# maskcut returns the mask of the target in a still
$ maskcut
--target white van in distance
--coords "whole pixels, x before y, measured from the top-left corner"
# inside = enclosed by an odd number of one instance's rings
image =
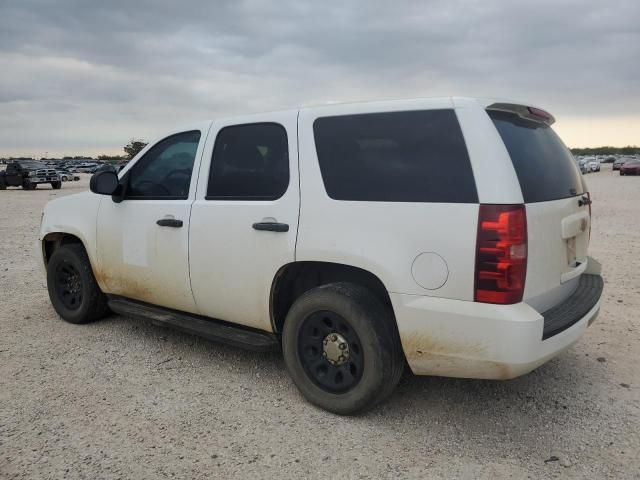
[[[112,312],[151,319],[208,338],[258,350],[281,348],[293,381],[309,401],[338,414],[353,414],[371,407],[392,393],[407,363],[415,374],[504,380],[528,373],[577,341],[598,313],[603,285],[599,264],[587,255],[591,224],[589,191],[571,154],[551,128],[555,118],[540,108],[504,101],[463,98],[439,98],[328,105],[218,119],[176,131],[150,144],[118,174],[106,170],[91,177],[91,191],[54,200],[46,206],[39,236],[51,302],[60,316],[71,323],[88,323]]]

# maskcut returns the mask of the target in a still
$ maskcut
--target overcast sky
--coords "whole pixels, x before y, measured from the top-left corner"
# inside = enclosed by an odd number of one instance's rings
[[[640,144],[640,1],[583,0],[489,1],[360,2],[338,1],[174,1],[0,0],[0,156],[118,153],[130,137],[153,138],[179,125],[226,114],[269,110],[316,102],[442,95],[496,96],[526,100],[546,108],[557,118],[556,128],[569,146]]]

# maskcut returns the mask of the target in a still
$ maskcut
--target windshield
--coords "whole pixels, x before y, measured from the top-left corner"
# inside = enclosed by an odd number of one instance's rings
[[[32,161],[28,162],[21,162],[19,163],[22,168],[27,169],[44,169],[48,167],[44,164],[45,163],[35,161]]]

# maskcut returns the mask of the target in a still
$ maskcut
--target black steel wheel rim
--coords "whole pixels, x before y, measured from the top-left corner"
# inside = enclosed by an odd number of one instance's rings
[[[58,297],[67,309],[71,310],[75,310],[79,309],[82,303],[83,296],[82,281],[79,271],[70,262],[62,262],[56,267],[55,278],[55,290]]]
[[[306,374],[319,388],[332,393],[344,393],[355,387],[361,379],[364,367],[364,354],[360,340],[356,332],[343,317],[334,312],[328,311],[318,311],[308,316],[303,322],[298,335],[298,356]],[[348,344],[345,350],[349,353],[344,360],[337,360],[335,365],[322,354],[326,354],[324,341],[332,338],[338,338]]]

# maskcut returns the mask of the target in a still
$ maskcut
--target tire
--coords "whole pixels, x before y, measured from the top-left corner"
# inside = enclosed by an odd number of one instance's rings
[[[52,255],[47,266],[47,284],[50,300],[55,310],[65,321],[75,324],[82,324],[97,320],[105,316],[109,313],[106,296],[100,289],[94,277],[90,262],[84,247],[80,244],[73,243],[60,246]],[[72,291],[68,290],[71,283]]]
[[[24,180],[22,184],[22,188],[25,190],[35,190],[37,186],[38,185],[31,182],[28,180]]]
[[[390,395],[399,381],[405,366],[404,358],[392,311],[384,305],[366,288],[350,283],[333,283],[310,290],[297,299],[287,314],[282,339],[284,359],[289,373],[299,390],[308,401],[328,411],[342,415],[357,414],[371,408]],[[343,351],[342,343],[348,344]]]
[[[61,189],[62,185],[62,181],[59,181],[55,182],[51,182],[51,184],[52,188],[56,190]]]
[[[62,177],[61,175],[61,181],[63,182],[67,182],[69,180],[68,177],[63,175]]]

